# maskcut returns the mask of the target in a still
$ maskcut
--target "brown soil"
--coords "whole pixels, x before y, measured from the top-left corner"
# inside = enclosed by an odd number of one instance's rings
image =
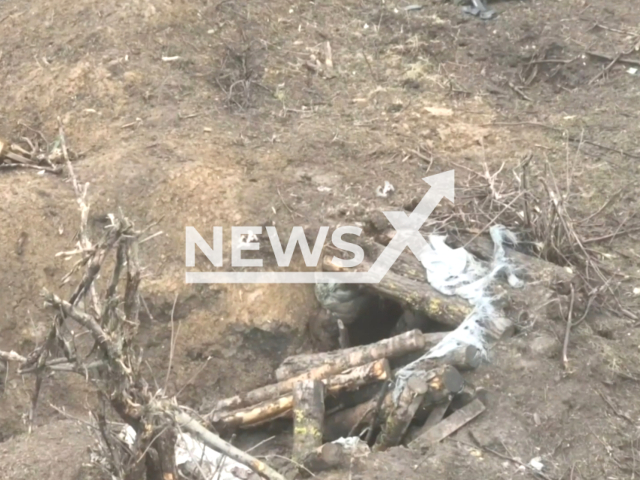
[[[47,425],[43,426],[31,435],[16,436],[0,444],[0,464],[2,468],[0,478],[13,480],[37,478],[43,480],[106,480],[106,477],[102,477],[89,466],[82,463],[88,463],[89,455],[89,447],[93,445],[94,440],[88,431],[88,427],[71,420],[65,420],[59,421],[53,420]]]
[[[221,396],[266,384],[283,356],[307,347],[306,324],[319,308],[309,285],[184,285],[184,229],[188,224],[208,233],[214,225],[329,225],[362,221],[366,210],[399,208],[424,195],[424,175],[455,168],[458,179],[487,166],[508,176],[528,150],[542,169],[546,159],[560,177],[569,155],[578,165],[572,191],[573,214],[585,216],[599,208],[615,190],[623,192],[615,210],[604,215],[613,224],[638,210],[638,185],[640,77],[626,72],[631,65],[617,63],[601,78],[591,81],[609,62],[584,54],[594,50],[612,58],[636,45],[639,37],[629,34],[640,22],[640,11],[633,2],[622,0],[515,1],[494,3],[500,16],[488,22],[466,16],[454,4],[429,0],[422,10],[406,12],[403,7],[413,2],[233,2],[137,0],[126,2],[4,0],[0,5],[0,136],[16,141],[39,130],[51,142],[56,136],[56,117],[62,117],[80,181],[90,182],[91,228],[100,229],[102,216],[121,206],[140,226],[159,220],[163,235],[144,245],[146,316],[141,340],[151,369],[163,383],[168,361],[171,307],[178,294],[175,319],[180,326],[170,385],[184,403],[202,409]],[[491,364],[474,373],[470,379],[490,392],[489,410],[469,427],[486,447],[525,463],[539,455],[550,478],[634,478],[640,408],[639,333],[632,322],[603,316],[583,323],[571,338],[572,373],[563,372],[559,354],[563,323],[535,324],[497,349]],[[42,286],[68,294],[58,283],[71,266],[54,254],[72,247],[79,217],[71,188],[63,177],[0,169],[0,348],[28,353],[41,339],[50,322],[37,294]],[[21,438],[33,380],[9,373],[0,405],[0,478],[75,478],[46,474],[85,454],[86,440],[51,450],[61,417],[48,404],[64,406],[70,414],[84,417],[92,392],[80,379],[56,376],[45,381],[33,435]],[[424,457],[401,448],[354,463],[350,478],[511,478],[528,475],[510,461],[449,440]],[[638,277],[638,250],[633,236],[596,246],[614,268],[630,276],[621,295],[628,310],[638,311],[632,292]],[[330,40],[336,76],[327,79],[304,66],[313,56],[323,59],[323,44]],[[388,179],[397,190],[390,198],[376,197],[376,189]],[[14,451],[30,470],[10,467]],[[576,60],[568,63],[530,63],[534,59]],[[564,131],[589,142],[568,142]],[[25,233],[28,239],[20,253],[16,243]],[[208,360],[196,381],[181,389]],[[465,442],[468,429],[455,436]]]

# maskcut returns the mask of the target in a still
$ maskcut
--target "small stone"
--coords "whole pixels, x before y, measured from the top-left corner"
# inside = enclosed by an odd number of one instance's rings
[[[380,233],[390,228],[390,224],[388,220],[381,211],[375,211],[371,212],[364,218],[365,222],[365,227],[369,232],[374,233]]]
[[[542,335],[537,337],[531,342],[530,346],[533,353],[548,358],[553,358],[558,354],[560,350],[560,346],[557,340],[550,336],[546,335]]]
[[[476,388],[475,393],[478,399],[487,407],[494,401],[493,394],[483,387],[480,387]]]
[[[478,446],[483,447],[490,447],[494,445],[500,445],[502,439],[492,431],[488,429],[482,428],[475,428],[471,430],[473,437],[474,441],[477,441]]]
[[[533,415],[533,419],[536,426],[540,426],[541,424],[541,420],[539,415],[536,411]]]

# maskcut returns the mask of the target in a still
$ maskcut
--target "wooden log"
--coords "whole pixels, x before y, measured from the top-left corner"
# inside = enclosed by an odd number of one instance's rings
[[[476,399],[468,405],[462,409],[458,410],[435,426],[430,428],[408,444],[411,449],[421,449],[431,447],[450,435],[482,413],[486,408],[480,400]]]
[[[420,406],[428,389],[427,382],[417,376],[413,376],[408,379],[406,384],[401,392],[395,405],[391,408],[381,432],[378,436],[374,447],[374,451],[382,451],[400,444],[416,412]]]
[[[389,389],[392,385],[392,382],[384,382],[380,390],[377,395],[376,400],[375,407],[372,413],[372,421],[369,426],[369,431],[368,431],[365,439],[368,446],[370,444],[374,434],[379,425],[378,421],[379,417],[379,413]],[[425,388],[426,390],[426,383]]]
[[[544,260],[540,258],[520,252],[509,247],[505,247],[506,256],[516,267],[520,272],[520,276],[524,277],[525,280],[535,282],[542,282],[548,285],[554,285],[558,283],[570,283],[574,277],[573,273],[558,265]],[[478,258],[485,260],[489,260],[493,258],[494,246],[492,240],[486,236],[482,236],[475,238],[469,234],[460,236],[460,241],[451,240],[452,247],[460,247],[466,245],[465,249]]]
[[[367,402],[376,396],[385,382],[382,381],[368,384],[360,387],[354,390],[346,390],[327,396],[327,409],[331,414],[337,411],[353,407],[360,404]],[[393,378],[392,373],[390,378]]]
[[[356,433],[358,425],[362,426],[372,424],[372,414],[376,408],[377,399],[375,397],[358,405],[334,413],[325,419],[325,440],[329,441]],[[462,390],[464,386],[464,380],[462,376],[453,366],[444,365],[427,372],[426,378],[428,389],[418,410],[429,411],[433,405],[445,401]],[[393,388],[391,388],[382,402],[379,411],[379,419],[384,421],[393,406]]]
[[[276,371],[276,378],[280,381],[284,381],[289,378],[324,365],[334,364],[341,368],[345,369],[384,358],[393,359],[412,352],[419,352],[424,353],[425,349],[434,346],[445,336],[447,332],[443,332],[424,334],[417,329],[372,344],[327,352],[292,356],[285,359]]]
[[[451,399],[435,405],[429,414],[424,424],[420,427],[412,427],[408,432],[406,436],[406,441],[409,443],[442,421],[451,404]]]
[[[515,327],[512,321],[504,315],[498,315],[484,325],[486,338],[493,343],[504,340],[512,336],[515,332]]]
[[[392,270],[394,273],[402,275],[408,278],[422,282],[426,282],[426,270],[419,260],[413,255],[409,255],[402,253],[393,265]],[[365,259],[377,259],[383,252],[386,246],[369,238],[358,238],[349,240],[362,247],[365,253]],[[327,246],[327,252],[335,253],[339,256],[340,250],[333,246]],[[389,234],[388,241],[394,236]],[[389,232],[395,235],[395,229]]]
[[[392,358],[425,348],[426,339],[418,329],[410,332],[383,340],[369,345],[354,347],[347,349],[317,354],[304,354],[286,358],[276,371],[276,378],[282,382],[291,377],[310,370],[330,365],[334,366],[332,370],[342,371],[349,368],[378,360],[384,358]]]
[[[389,361],[393,371],[392,377],[400,371],[409,363],[417,361],[413,368],[417,370],[427,371],[432,370],[444,365],[451,365],[458,372],[472,370],[476,368],[481,364],[482,358],[478,349],[473,346],[461,346],[442,358],[426,359],[416,361],[425,353],[412,354]],[[332,405],[340,405],[344,410],[369,401],[379,392],[381,385],[378,383],[366,385],[353,392],[340,392],[332,400]],[[433,398],[428,402],[426,402],[424,408],[422,406],[417,414],[417,418],[424,419],[428,413],[428,408],[433,402],[437,402],[438,398]],[[462,388],[467,389],[466,381]],[[459,375],[455,375],[456,378],[462,379]]]
[[[322,381],[310,379],[297,382],[294,386],[292,394],[293,402],[293,451],[292,458],[295,463],[302,464],[307,456],[322,446],[323,433],[325,385]]]
[[[504,309],[507,316],[514,316],[525,310],[534,310],[542,304],[554,305],[550,301],[559,296],[566,303],[566,296],[570,293],[569,284],[576,279],[573,273],[564,268],[531,255],[525,254],[505,246],[506,253],[521,278],[529,283],[526,289],[514,289],[502,281],[495,282],[492,286],[495,295],[502,296],[502,300],[496,305]],[[402,252],[385,278],[394,279],[393,275],[400,275],[417,282],[427,284],[424,267],[416,257]],[[490,261],[493,257],[493,242],[487,237],[474,238],[468,235],[459,240],[452,239],[449,243],[452,247],[463,247],[481,260]],[[385,248],[383,244],[364,238],[357,238],[352,240],[363,248],[368,259],[377,259]],[[395,295],[393,291],[387,291],[388,295],[402,302],[407,295],[405,288],[409,286],[408,282],[398,282],[399,295]],[[386,289],[383,281],[380,285],[370,285],[369,288],[374,290],[380,287],[378,293],[385,294]],[[421,310],[431,318],[452,326],[456,325],[431,316],[427,310]],[[396,232],[391,230],[383,236],[390,240]],[[368,270],[370,263],[364,262],[358,269]],[[329,263],[325,268],[329,269],[336,268]],[[340,252],[334,246],[329,251]],[[446,315],[444,320],[451,320]]]
[[[519,271],[524,280],[534,282],[542,282],[549,286],[559,283],[568,285],[574,278],[574,274],[565,268],[537,257],[520,252],[506,245],[505,250],[507,257]],[[458,238],[448,238],[446,243],[453,248],[463,248],[481,260],[490,262],[494,255],[494,244],[488,235],[477,236],[469,234],[463,234]],[[396,232],[392,228],[377,237],[377,242],[367,239],[358,238],[350,240],[364,248],[368,258],[377,258]],[[415,278],[418,273],[424,275],[424,268],[420,269],[421,265],[415,257],[402,254],[393,268],[404,274]]]
[[[345,360],[327,363],[318,365],[292,378],[287,379],[275,384],[264,386],[246,393],[221,400],[215,405],[214,412],[219,411],[239,408],[255,404],[278,397],[291,392],[294,384],[299,381],[309,379],[324,379],[333,375],[340,374],[346,370],[385,358],[384,356],[379,356],[370,360],[365,359],[361,362],[350,362]]]
[[[368,284],[364,286],[374,291],[380,295],[393,299],[417,311],[424,313],[432,320],[454,328],[458,326],[472,311],[472,306],[465,300],[456,296],[446,296],[434,289],[425,279],[419,280],[398,274],[392,269],[378,283]],[[346,269],[332,262],[332,256],[327,255],[323,259],[323,269],[327,271],[368,271],[371,266],[370,262],[363,262],[354,269]]]
[[[215,428],[226,429],[236,427],[253,427],[274,420],[290,413],[293,407],[293,385],[308,378],[303,378],[292,385],[290,392],[275,398],[266,399],[255,405],[234,410],[226,410],[214,411],[209,416],[209,420]],[[356,367],[334,377],[319,379],[325,386],[327,394],[332,394],[349,389],[354,389],[372,382],[386,380],[392,375],[387,359],[381,359],[374,362]],[[280,390],[276,389],[272,390],[276,392]]]
[[[479,367],[482,362],[482,353],[478,348],[472,345],[464,345],[452,350],[443,356],[434,359],[435,361],[454,366],[460,371],[474,370]]]
[[[477,347],[470,345],[463,345],[438,358],[420,360],[416,367],[422,370],[430,370],[438,365],[446,364],[453,366],[460,371],[467,371],[476,369],[482,364],[482,353]],[[402,357],[390,363],[395,372],[400,370],[405,366],[413,361],[417,362],[423,354],[416,356],[416,354],[411,354]]]
[[[290,394],[275,399],[265,401],[253,406],[230,411],[222,411],[216,412],[209,416],[209,421],[214,428],[220,430],[225,430],[237,427],[250,427],[259,425],[279,418],[290,412],[293,406],[293,396]]]

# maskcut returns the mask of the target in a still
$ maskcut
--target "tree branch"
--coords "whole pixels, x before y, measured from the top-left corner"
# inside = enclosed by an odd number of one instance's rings
[[[203,426],[193,418],[182,411],[172,414],[176,422],[180,427],[194,436],[210,448],[224,454],[230,458],[246,466],[264,478],[271,480],[285,480],[285,477],[264,463],[257,459],[226,442]]]

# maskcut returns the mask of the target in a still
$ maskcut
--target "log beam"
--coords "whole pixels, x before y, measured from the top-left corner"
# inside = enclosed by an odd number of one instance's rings
[[[446,296],[435,289],[427,282],[425,278],[420,280],[401,275],[392,270],[387,273],[380,282],[366,285],[366,287],[385,297],[391,298],[417,311],[424,313],[432,320],[451,327],[456,328],[473,310],[472,306],[465,300],[456,296]],[[332,257],[328,255],[323,258],[323,270],[335,272],[346,271],[368,271],[371,266],[371,262],[364,262],[355,269],[345,269],[336,263],[332,263]]]
[[[215,411],[209,416],[209,420],[214,427],[220,429],[240,427],[252,427],[290,414],[294,404],[293,387],[308,378],[303,378],[293,383],[289,393],[264,399],[260,402],[251,406],[233,410],[227,410]],[[387,359],[382,359],[371,363],[353,368],[333,377],[313,380],[320,380],[325,386],[327,394],[335,394],[341,391],[357,388],[366,384],[389,379],[392,374]],[[280,391],[277,389],[272,389],[273,393]]]
[[[351,368],[385,358],[390,359],[400,357],[408,353],[423,351],[427,348],[434,345],[443,338],[445,334],[423,334],[416,329],[372,344],[329,352],[291,356],[285,359],[276,371],[276,377],[281,383],[290,378],[323,366],[334,365],[336,370]]]
[[[292,394],[293,402],[293,424],[294,428],[293,449],[292,460],[298,464],[303,464],[306,458],[316,450],[322,446],[324,415],[325,411],[324,406],[325,386],[322,381],[310,379],[297,382],[294,386]]]
[[[326,442],[342,437],[357,434],[361,426],[370,425],[373,421],[373,414],[377,408],[377,399],[373,398],[367,401],[350,408],[336,412],[325,419],[324,432]],[[464,380],[462,376],[454,367],[447,365],[442,365],[426,373],[427,390],[417,412],[430,411],[432,406],[447,400],[452,396],[463,390]],[[383,423],[394,406],[393,395],[393,388],[391,388],[382,401],[378,413],[378,419]]]
[[[374,451],[382,451],[400,444],[414,416],[421,404],[428,389],[427,382],[417,376],[413,376],[407,380],[407,382],[399,396],[396,404],[394,404],[388,415],[381,432],[378,436],[374,447]]]

